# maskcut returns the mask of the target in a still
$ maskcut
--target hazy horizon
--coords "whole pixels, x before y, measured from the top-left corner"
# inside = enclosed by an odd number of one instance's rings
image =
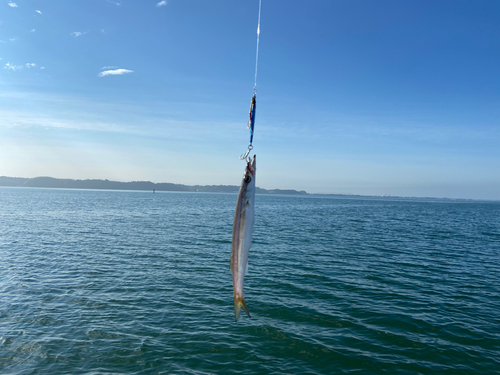
[[[291,189],[323,194],[378,195],[500,200],[500,70],[500,40],[500,2],[412,1],[353,2],[321,0],[313,2],[263,0],[254,150],[257,157],[257,185],[265,189]],[[245,164],[238,157],[248,146],[247,118],[254,78],[258,0],[209,2],[201,0],[137,1],[127,0],[63,1],[12,0],[0,5],[0,175],[14,176],[163,182],[190,185],[239,185]]]
[[[296,192],[298,195],[305,194],[312,196],[319,196],[323,195],[334,196],[340,196],[390,198],[413,199],[432,199],[482,201],[498,202],[500,199],[481,199],[439,196],[412,196],[382,195],[357,194],[333,192],[329,193],[316,193],[303,190],[299,190],[286,188],[263,188],[257,185],[257,190],[262,188],[261,193],[269,194],[262,190],[269,192],[291,192]],[[76,179],[58,178],[50,176],[22,177],[10,176],[0,176],[0,179],[5,178],[24,179],[33,179],[46,178],[58,180],[84,181],[107,181],[110,183],[121,183],[125,184],[134,183],[151,183],[157,185],[178,185],[191,188],[196,187],[233,187],[237,189],[240,185],[238,184],[211,184],[207,185],[193,184],[195,185],[173,183],[168,181],[160,181],[138,180],[124,181],[105,179]],[[75,187],[57,187],[53,186],[49,187],[45,186],[19,186],[3,185],[3,182],[0,180],[0,187],[54,188],[65,189],[102,190],[102,188],[94,187],[95,188]],[[179,191],[175,190],[157,190],[167,192],[171,191],[176,192],[199,192],[194,190]],[[202,190],[201,192],[227,193],[229,191],[217,191],[213,190]],[[136,189],[117,189],[120,190],[138,190]],[[150,189],[142,189],[142,191],[147,191]],[[278,194],[288,194],[286,193],[275,193]],[[237,193],[237,190],[231,193]],[[108,188],[104,188],[106,191]],[[291,195],[297,195],[294,193]]]

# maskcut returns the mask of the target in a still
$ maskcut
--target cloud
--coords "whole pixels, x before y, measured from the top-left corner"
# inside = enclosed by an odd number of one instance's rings
[[[163,0],[156,4],[157,7],[165,6],[167,5],[167,1],[165,0]]]
[[[72,129],[96,131],[119,132],[127,131],[127,128],[124,129],[114,123],[110,123],[95,121],[76,120],[70,117],[70,118],[53,117],[49,115],[45,115],[41,113],[38,117],[30,113],[26,113],[9,110],[0,109],[0,127],[10,128],[19,127],[33,127],[56,128]]]
[[[12,2],[9,2],[8,5],[13,8],[18,7],[16,3]]]
[[[10,70],[15,71],[23,69],[23,66],[21,65],[13,65],[9,63],[11,62],[9,62],[5,64],[4,69],[6,69]]]
[[[9,63],[11,62],[9,62],[5,64],[4,69],[15,71],[21,70],[25,68],[29,69],[38,67],[36,63],[27,63],[24,65],[14,65]],[[44,67],[40,67],[40,69],[45,69]]]
[[[100,69],[102,70],[106,70],[115,69],[119,68],[116,66],[105,66]]]
[[[35,32],[35,31],[34,27],[31,31],[31,32]]]
[[[122,75],[127,73],[131,73],[133,72],[132,70],[122,69],[116,69],[114,70],[109,70],[103,71],[98,74],[99,77],[103,77],[109,75]]]
[[[42,12],[39,10],[34,10],[41,15],[42,15]]]
[[[123,4],[120,2],[113,1],[111,0],[107,0],[108,3],[118,6],[120,6]]]
[[[87,33],[88,32],[74,32],[70,34],[76,38],[83,35]]]
[[[9,40],[12,42],[13,42],[17,39],[15,38],[10,38]]]

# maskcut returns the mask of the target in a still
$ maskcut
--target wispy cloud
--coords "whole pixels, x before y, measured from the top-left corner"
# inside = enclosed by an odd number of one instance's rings
[[[137,111],[145,108],[119,104],[112,104],[105,102],[74,101],[65,97],[59,97],[58,105],[63,102],[67,104],[66,110],[59,112],[53,112],[42,107],[35,111],[20,111],[14,108],[10,109],[0,108],[0,128],[29,127],[62,128],[108,132],[117,132],[125,134],[161,137],[167,137],[171,139],[199,140],[203,142],[210,138],[236,140],[238,131],[235,131],[235,124],[231,122],[210,122],[182,121],[171,119],[165,113],[160,117],[148,117],[148,126],[142,126],[144,118],[137,115]],[[54,96],[41,96],[39,103],[53,103]],[[88,112],[86,106],[91,103],[95,111]],[[38,96],[22,93],[19,98]],[[6,93],[0,92],[0,97],[13,97]],[[105,115],[101,110],[111,111],[109,115]]]
[[[119,67],[115,66],[104,66],[100,69],[103,70],[107,70],[116,69]]]
[[[15,71],[23,69],[23,66],[21,65],[13,65],[9,62],[5,64],[4,69]]]
[[[34,27],[31,31],[31,32],[35,32],[35,31]]]
[[[88,32],[74,32],[70,34],[76,38],[83,35],[87,33]]]
[[[117,6],[121,6],[122,4],[123,3],[115,1],[109,0],[106,1],[109,3]]]
[[[98,74],[99,77],[103,77],[109,75],[122,75],[127,73],[131,73],[133,72],[132,70],[122,69],[116,69],[114,70],[109,70],[103,71]]]
[[[9,40],[12,42],[13,42],[17,39],[15,38],[10,38]]]
[[[41,114],[37,117],[29,113],[25,113],[0,109],[0,127],[10,128],[19,127],[33,127],[56,128],[71,129],[97,131],[114,132],[122,132],[127,131],[127,127],[123,128],[113,123],[95,121],[76,120],[72,118],[59,117],[59,116],[54,117]]]
[[[18,7],[16,3],[12,2],[9,2],[8,5],[13,8]]]
[[[17,71],[21,70],[25,68],[29,69],[38,67],[36,63],[27,63],[24,65],[14,65],[9,63],[11,62],[9,62],[5,64],[4,69],[10,70],[13,71]],[[44,67],[40,67],[40,69],[45,69]]]
[[[42,12],[39,10],[34,10],[41,15],[42,15]]]
[[[165,0],[159,2],[155,5],[158,7],[165,6],[167,5],[167,1]]]

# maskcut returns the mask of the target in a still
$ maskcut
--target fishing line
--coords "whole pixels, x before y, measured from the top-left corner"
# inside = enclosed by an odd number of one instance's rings
[[[261,13],[261,0],[259,0],[259,11],[258,18],[257,37],[256,57],[255,72],[255,76],[254,91],[254,95],[256,95],[257,87],[257,77],[258,67],[259,47],[260,33]]]
[[[261,15],[261,0],[259,0],[259,9],[258,18],[257,37],[256,56],[255,71],[255,78],[253,91],[253,95],[251,100],[251,104],[249,112],[249,119],[246,127],[250,130],[250,142],[247,151],[239,157],[241,160],[245,160],[253,148],[252,142],[253,142],[254,127],[255,123],[256,105],[257,83],[258,64],[259,50],[260,33]]]

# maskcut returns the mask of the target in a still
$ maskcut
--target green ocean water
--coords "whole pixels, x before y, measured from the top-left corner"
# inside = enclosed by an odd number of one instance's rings
[[[180,193],[0,188],[0,374],[459,374],[500,374],[500,202],[482,202],[257,195],[254,237],[245,284],[245,297],[253,319],[243,316],[235,323],[229,261],[236,194]]]

